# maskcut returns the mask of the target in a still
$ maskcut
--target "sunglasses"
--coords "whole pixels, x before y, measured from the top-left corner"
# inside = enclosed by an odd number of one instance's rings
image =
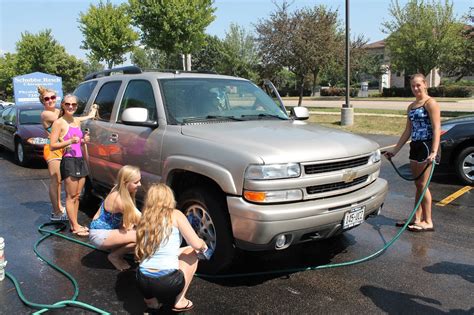
[[[78,104],[76,103],[66,103],[68,102],[64,103],[64,104],[66,107],[70,106],[77,107]]]
[[[53,95],[49,97],[45,97],[42,99],[46,102],[50,101],[51,99],[52,101],[56,100],[56,96],[54,95]]]

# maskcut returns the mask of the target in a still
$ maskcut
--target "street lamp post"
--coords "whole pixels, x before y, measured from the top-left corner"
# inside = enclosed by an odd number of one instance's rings
[[[350,0],[346,0],[345,3],[345,48],[345,67],[346,81],[345,102],[342,106],[341,111],[341,125],[345,126],[348,125],[353,125],[354,115],[353,109],[350,105],[350,98],[349,100],[350,94],[350,21],[349,17],[350,13],[349,6],[350,8],[349,1]]]

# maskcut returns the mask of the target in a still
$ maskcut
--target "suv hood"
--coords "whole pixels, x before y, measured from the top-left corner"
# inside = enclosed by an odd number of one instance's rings
[[[376,150],[379,146],[373,141],[354,134],[299,121],[291,121],[259,120],[255,121],[235,122],[215,122],[204,124],[182,125],[182,134],[220,144],[228,150],[234,150],[238,152],[244,152],[261,157],[265,163],[279,163],[330,160],[367,154]]]

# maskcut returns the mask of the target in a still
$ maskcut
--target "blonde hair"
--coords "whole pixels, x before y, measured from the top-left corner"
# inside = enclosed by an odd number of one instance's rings
[[[37,89],[37,90],[39,94],[39,99],[42,104],[44,104],[44,95],[47,93],[54,93],[56,96],[56,92],[53,90],[46,88],[42,86],[38,86]]]
[[[136,231],[137,244],[135,250],[135,254],[137,262],[141,262],[153,254],[159,248],[162,243],[166,243],[172,231],[173,225],[172,214],[176,206],[176,203],[173,192],[166,184],[153,184],[148,190],[141,218]]]
[[[130,193],[127,186],[130,183],[137,180],[140,176],[140,169],[137,167],[129,165],[125,165],[119,170],[115,185],[112,189],[111,192],[117,191],[121,199],[123,206],[123,226],[126,228],[130,228],[138,224],[139,220],[139,216],[136,211],[135,192]]]

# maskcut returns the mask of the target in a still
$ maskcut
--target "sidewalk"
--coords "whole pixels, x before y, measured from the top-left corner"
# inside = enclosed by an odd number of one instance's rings
[[[405,110],[410,103],[405,101],[396,101],[374,100],[351,100],[350,104],[353,108],[376,109]],[[457,111],[474,112],[474,98],[455,102],[438,102],[442,111]],[[317,107],[326,107],[341,108],[345,100],[307,100],[303,99],[302,105],[306,107],[310,110],[317,109]],[[298,99],[283,99],[285,106],[296,106],[298,103]]]

